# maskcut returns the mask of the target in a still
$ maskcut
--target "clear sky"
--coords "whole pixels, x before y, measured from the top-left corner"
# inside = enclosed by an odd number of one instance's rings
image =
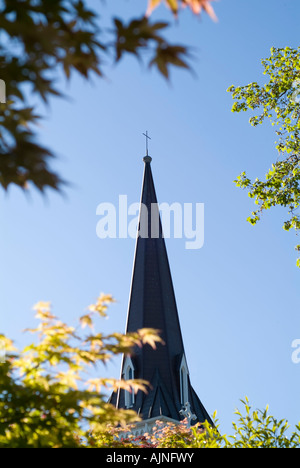
[[[118,203],[119,195],[127,195],[129,204],[139,201],[141,188],[145,147],[143,132],[149,130],[153,174],[159,202],[205,203],[205,243],[200,250],[186,250],[184,239],[168,239],[167,246],[192,384],[210,415],[217,410],[223,431],[230,432],[235,407],[241,407],[239,400],[247,394],[253,407],[263,408],[269,403],[271,414],[295,424],[300,420],[300,365],[292,362],[292,341],[300,337],[299,283],[300,270],[296,268],[295,236],[281,229],[286,214],[279,209],[267,213],[255,228],[245,221],[253,208],[253,203],[242,190],[235,187],[233,180],[245,169],[251,177],[262,177],[276,157],[273,131],[270,125],[253,128],[248,123],[249,115],[231,113],[232,97],[226,90],[230,85],[242,85],[253,81],[264,82],[260,59],[270,56],[270,47],[297,47],[299,43],[300,0],[221,0],[213,4],[219,20],[216,24],[206,16],[197,19],[185,11],[169,32],[170,40],[195,47],[194,75],[182,70],[173,70],[169,84],[154,71],[140,65],[131,57],[108,69],[105,81],[95,78],[89,83],[77,77],[62,87],[71,100],[53,99],[47,109],[41,108],[45,117],[39,130],[41,142],[51,147],[59,156],[52,166],[72,184],[63,197],[49,190],[45,199],[33,190],[27,197],[18,189],[0,192],[1,241],[1,264],[0,329],[22,346],[31,336],[23,335],[22,330],[35,324],[32,307],[39,300],[52,301],[54,314],[73,324],[100,292],[111,293],[118,302],[110,307],[109,318],[98,325],[105,332],[124,331],[126,319],[135,243],[133,239],[99,239],[96,235],[96,207],[103,202]],[[92,0],[92,6],[107,17],[112,13],[127,19],[143,12],[147,0],[122,0],[111,2],[104,8],[99,0]],[[169,13],[162,7],[155,11],[153,18],[173,21]],[[115,377],[119,376],[120,361],[116,360],[105,372]]]

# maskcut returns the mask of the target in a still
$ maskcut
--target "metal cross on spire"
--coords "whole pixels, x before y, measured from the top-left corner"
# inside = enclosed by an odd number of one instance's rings
[[[148,142],[149,138],[151,141],[151,139],[148,135],[148,131],[145,131],[147,132],[142,134],[146,137],[146,156],[148,156]]]

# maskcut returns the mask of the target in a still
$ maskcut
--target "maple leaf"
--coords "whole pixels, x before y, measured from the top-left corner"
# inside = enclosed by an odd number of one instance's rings
[[[93,322],[91,317],[90,314],[86,314],[86,315],[80,317],[80,321],[82,328],[85,328],[86,326],[90,326],[88,327],[93,328]]]
[[[189,6],[193,12],[193,13],[197,14],[201,14],[202,10],[202,9],[215,21],[217,21],[217,18],[213,8],[212,7],[210,3],[210,2],[215,0],[182,0],[183,6]]]
[[[41,301],[37,303],[33,308],[36,312],[36,313],[35,317],[46,321],[55,319],[56,317],[51,313],[50,308],[51,310],[51,306],[50,302],[47,302]]]
[[[203,9],[214,21],[217,21],[217,18],[213,8],[212,9],[211,2],[215,0],[164,0],[166,4],[172,11],[176,16],[180,7],[178,6],[185,7],[190,7],[193,13],[197,15],[201,13]],[[148,7],[146,15],[149,16],[155,8],[161,4],[163,0],[153,0],[149,0]]]
[[[158,343],[165,344],[161,337],[159,335],[158,337],[159,330],[157,330],[150,328],[144,328],[138,330],[138,334],[141,340],[142,345],[143,344],[148,344],[154,349],[156,349],[156,344]]]

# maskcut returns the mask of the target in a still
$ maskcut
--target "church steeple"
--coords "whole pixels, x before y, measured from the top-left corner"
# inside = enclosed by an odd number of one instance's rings
[[[142,328],[154,328],[159,330],[164,344],[158,344],[155,350],[147,345],[135,349],[131,356],[124,356],[121,372],[123,378],[143,379],[150,382],[150,388],[147,394],[140,391],[134,396],[124,390],[120,390],[111,396],[111,403],[120,408],[130,408],[136,411],[146,423],[157,419],[181,421],[189,410],[193,423],[197,422],[212,421],[191,385],[180,325],[168,257],[159,212],[151,167],[152,158],[148,154],[142,159],[145,162],[140,210],[139,229],[137,237],[130,295],[127,319],[126,332],[132,332]]]

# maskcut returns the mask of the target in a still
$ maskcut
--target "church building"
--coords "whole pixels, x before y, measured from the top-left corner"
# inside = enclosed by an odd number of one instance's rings
[[[137,412],[143,420],[135,425],[134,435],[140,435],[151,430],[157,420],[176,423],[187,417],[190,424],[207,421],[213,424],[211,419],[192,386],[183,342],[173,285],[165,242],[162,229],[151,166],[152,159],[148,154],[148,149],[147,154],[143,159],[144,163],[144,172],[141,199],[139,225],[137,236],[127,319],[126,332],[133,332],[142,328],[151,328],[158,329],[164,344],[158,343],[155,350],[148,345],[135,348],[131,355],[124,355],[121,367],[121,375],[123,379],[142,379],[151,383],[147,394],[139,390],[136,395],[121,388],[111,396],[110,401],[116,408],[131,409]]]

